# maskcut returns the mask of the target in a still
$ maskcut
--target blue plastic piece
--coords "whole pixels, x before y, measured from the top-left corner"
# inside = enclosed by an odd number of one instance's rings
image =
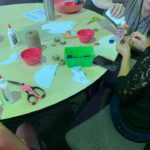
[[[112,39],[110,39],[109,42],[110,44],[114,44],[112,43],[116,42]]]
[[[69,54],[68,56],[67,54],[67,58],[73,58],[73,56]]]

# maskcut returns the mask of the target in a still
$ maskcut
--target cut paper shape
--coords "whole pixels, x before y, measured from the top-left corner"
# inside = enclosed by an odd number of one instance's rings
[[[54,76],[56,72],[56,70],[58,66],[58,64],[53,64],[51,65],[47,65],[45,66],[41,69],[35,73],[34,78],[36,84],[40,87],[44,89],[45,89],[49,88],[53,80]]]
[[[58,22],[55,21],[51,22],[51,21],[47,24],[42,25],[42,30],[47,30],[48,33],[56,34],[60,34],[65,32],[68,31],[72,30],[72,29],[76,24],[77,23],[71,20],[67,21],[60,22],[56,21]]]
[[[114,43],[109,43],[109,40],[113,38],[111,37],[115,36],[111,34],[112,35],[109,35],[101,37],[99,41],[97,42],[100,43],[99,45],[94,47],[94,52],[95,56],[98,55],[100,55],[109,59],[114,60],[116,58],[117,54],[116,46],[116,42],[114,39]]]
[[[107,35],[109,36],[105,36],[101,38],[100,39],[99,41],[100,45],[103,45],[107,47],[107,48],[111,48],[113,46],[111,45],[116,46],[116,41],[113,42],[115,43],[110,43],[109,41],[115,36],[113,35]]]
[[[73,79],[78,82],[83,84],[87,84],[85,85],[89,84],[89,81],[86,76],[84,72],[81,67],[82,66],[79,66],[71,68],[72,76],[73,74]]]
[[[12,63],[20,59],[20,53],[17,52],[12,54],[8,57],[9,58],[5,60],[1,62],[0,63],[2,65],[4,65]]]
[[[46,16],[44,10],[40,9],[35,9],[37,10],[33,10],[26,12],[25,11],[22,15],[27,18],[37,23],[39,22],[43,22],[42,21],[46,20]]]

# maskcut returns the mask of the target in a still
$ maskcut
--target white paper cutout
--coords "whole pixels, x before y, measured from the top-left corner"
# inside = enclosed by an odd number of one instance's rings
[[[22,15],[27,18],[37,23],[42,21],[46,20],[46,16],[44,10],[40,9],[35,9],[37,10],[27,11],[29,12],[24,12]]]
[[[42,25],[42,30],[47,30],[48,33],[56,34],[60,34],[70,30],[72,30],[72,28],[77,24],[73,21],[71,20],[67,21],[61,22],[52,21],[54,22],[51,21],[47,24]]]
[[[9,58],[5,60],[1,62],[0,63],[2,65],[4,65],[12,63],[20,59],[20,53],[17,52],[12,54],[8,57]]]
[[[53,64],[51,65],[47,65],[45,66],[41,69],[35,73],[34,78],[36,84],[40,87],[45,89],[49,88],[52,82],[56,72],[56,70],[58,66],[58,64]]]
[[[113,38],[111,37],[115,36],[111,34],[112,35],[102,36],[104,37],[100,38],[99,43],[101,43],[97,46],[94,46],[94,52],[95,56],[100,55],[112,60],[114,60],[114,57],[115,59],[118,53],[116,49],[116,44],[115,40],[114,43],[109,43],[109,40]]]
[[[87,84],[85,85],[89,84],[89,81],[86,76],[84,72],[81,67],[82,66],[79,66],[71,68],[72,76],[73,74],[73,79],[78,82],[83,84]]]

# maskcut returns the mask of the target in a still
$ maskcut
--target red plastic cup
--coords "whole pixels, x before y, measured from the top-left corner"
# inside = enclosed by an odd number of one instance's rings
[[[84,2],[83,2],[79,4],[78,4],[75,2],[67,2],[64,0],[55,0],[55,4],[56,10],[62,13],[70,13],[68,14],[74,13],[79,11],[83,8]]]
[[[77,33],[78,39],[79,37],[80,42],[85,43],[89,43],[92,39],[94,35],[94,31],[90,29],[81,29],[83,30],[79,30]]]
[[[31,65],[35,65],[39,63],[40,63],[40,59],[42,58],[42,50],[39,48],[27,48],[29,49],[25,49],[25,50],[21,52],[21,57],[24,61],[25,62],[27,63],[25,64]]]
[[[64,5],[67,6],[74,6],[78,4],[75,2],[65,2]]]

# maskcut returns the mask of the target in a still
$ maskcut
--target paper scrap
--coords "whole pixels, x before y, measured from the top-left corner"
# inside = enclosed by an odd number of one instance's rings
[[[47,65],[45,66],[41,69],[35,73],[34,78],[36,84],[40,87],[45,89],[50,87],[51,84],[55,75],[57,67],[58,67],[58,64],[53,64],[51,65]]]
[[[67,31],[73,30],[72,29],[76,24],[77,23],[71,20],[67,20],[69,21],[62,21],[64,22],[56,21],[51,21],[47,24],[42,25],[42,30],[47,30],[48,33],[56,34],[63,33]]]
[[[113,46],[117,47],[116,46],[116,41],[113,41],[115,42],[110,44],[109,41],[110,40],[115,36],[113,35],[106,35],[108,36],[103,36],[102,39],[101,37],[99,41],[100,45],[104,45],[102,46],[107,47],[107,49],[111,48]]]
[[[17,52],[12,54],[8,57],[9,58],[5,60],[1,62],[0,63],[1,65],[8,64],[12,63],[20,59],[20,53]]]
[[[39,22],[43,22],[42,21],[46,20],[46,16],[44,10],[40,9],[35,9],[37,10],[33,10],[26,12],[25,11],[22,15],[27,18],[37,23]]]
[[[79,66],[71,68],[72,76],[73,74],[73,79],[78,82],[84,84],[89,84],[89,81],[86,76],[84,72],[81,67],[82,66]]]
[[[116,47],[116,43],[115,39],[113,43],[109,43],[109,39],[110,41],[114,35],[111,34],[109,35],[104,36],[99,39],[98,43],[100,43],[99,45],[94,47],[94,54],[96,55],[100,55],[109,59],[114,60],[116,57],[118,53],[117,52]]]

